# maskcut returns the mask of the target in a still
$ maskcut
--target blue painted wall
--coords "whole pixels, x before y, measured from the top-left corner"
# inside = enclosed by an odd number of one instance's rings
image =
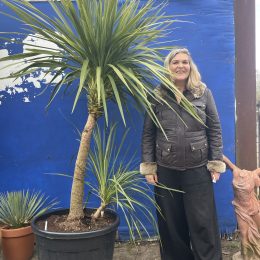
[[[70,114],[74,96],[58,96],[49,110],[45,113],[45,106],[48,100],[48,92],[38,96],[43,87],[43,82],[41,88],[36,88],[28,82],[19,87],[20,93],[11,88],[4,87],[0,82],[0,177],[0,191],[14,190],[26,188],[40,189],[53,197],[57,197],[61,202],[61,206],[69,206],[71,179],[47,175],[43,173],[73,173],[75,156],[78,148],[78,136],[76,128],[82,129],[87,116],[85,100],[81,99],[74,114]],[[175,44],[188,47],[201,72],[203,80],[212,91],[216,101],[223,129],[224,151],[229,158],[234,161],[235,155],[235,92],[234,88],[235,64],[235,47],[233,1],[215,0],[174,0],[169,2],[166,12],[175,15],[181,14],[189,16],[178,18],[189,22],[175,24],[167,39],[179,39]],[[221,233],[230,233],[235,230],[236,225],[233,208],[231,202],[233,197],[231,172],[228,171],[215,186],[217,207]],[[128,136],[128,143],[132,145],[132,150],[138,150],[137,159],[140,160],[140,143],[142,127],[142,117],[132,109],[128,122],[128,126],[131,130]],[[15,31],[22,26],[17,22],[0,14],[0,32]],[[0,40],[0,51],[7,48],[10,54],[21,51],[21,47],[6,43]],[[110,105],[111,120],[118,120],[119,115],[115,107]],[[47,3],[40,2],[34,5],[51,14]],[[123,238],[126,228],[125,223],[121,223],[120,230]],[[1,2],[0,10],[7,10]]]

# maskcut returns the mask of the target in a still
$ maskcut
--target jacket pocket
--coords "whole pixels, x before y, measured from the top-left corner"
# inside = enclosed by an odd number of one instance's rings
[[[190,160],[188,160],[192,163],[199,163],[207,159],[208,155],[208,145],[207,140],[201,140],[203,141],[194,142],[190,144],[190,149],[191,151],[190,156]]]
[[[176,160],[176,154],[171,143],[157,143],[156,146],[156,159],[157,159],[165,164],[169,165],[173,164],[171,163]]]

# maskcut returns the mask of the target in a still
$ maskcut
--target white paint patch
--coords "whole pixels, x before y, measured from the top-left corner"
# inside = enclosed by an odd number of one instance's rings
[[[38,79],[32,76],[30,77],[25,81],[29,83],[33,83],[34,87],[37,88],[41,88],[41,84],[38,80]]]
[[[7,88],[12,88],[16,86],[17,85],[21,85],[22,83],[22,78],[14,79],[16,78],[6,78],[4,77],[9,77],[13,72],[18,70],[18,69],[22,68],[24,64],[20,66],[16,64],[15,65],[13,61],[4,61],[0,62],[0,91],[5,91],[9,89]],[[7,49],[3,49],[1,50],[0,51],[0,58],[3,58],[8,56],[8,51]],[[4,78],[6,79],[1,79]]]
[[[27,103],[32,101],[29,100],[29,97],[24,97],[23,100],[23,102]]]
[[[26,59],[22,59],[19,61],[4,61],[0,62],[0,93],[2,94],[0,97],[0,105],[2,104],[5,97],[23,93],[26,92],[30,92],[28,89],[28,83],[32,83],[34,88],[39,89],[42,87],[42,83],[49,84],[53,78],[53,75],[44,73],[44,69],[35,72],[30,74],[29,76],[17,78],[5,78],[10,77],[13,73],[18,71],[28,65],[28,58]],[[59,50],[58,46],[55,44],[39,38],[39,35],[28,35],[23,41],[23,53],[28,53],[32,49],[36,47],[46,47]],[[0,58],[7,57],[9,54],[7,49],[2,49],[0,52]],[[53,82],[53,84],[58,83],[62,78],[62,76],[58,76]],[[24,103],[31,102],[28,97],[23,97],[22,99]],[[40,53],[39,57],[46,59],[46,55]],[[5,46],[8,44],[10,43],[6,43]]]

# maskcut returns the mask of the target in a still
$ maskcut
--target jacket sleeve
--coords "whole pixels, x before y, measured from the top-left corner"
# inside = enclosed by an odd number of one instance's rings
[[[207,96],[206,113],[207,117],[206,124],[208,128],[206,129],[207,133],[209,148],[209,154],[208,156],[209,160],[207,166],[208,170],[211,171],[215,171],[221,173],[225,172],[226,169],[225,164],[223,161],[223,154],[222,133],[221,126],[217,110],[214,99],[210,90],[208,88],[207,90]]]
[[[156,174],[157,169],[157,165],[155,161],[155,146],[156,130],[156,126],[150,116],[146,113],[145,116],[143,128],[142,139],[141,149],[142,153],[142,162],[140,165],[140,173],[144,175],[151,174]]]

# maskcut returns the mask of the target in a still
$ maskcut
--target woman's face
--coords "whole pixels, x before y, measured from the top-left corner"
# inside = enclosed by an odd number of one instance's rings
[[[169,65],[169,68],[172,73],[172,78],[173,78],[175,82],[179,81],[185,81],[188,79],[190,72],[190,67],[189,56],[185,53],[179,53],[174,56]]]

